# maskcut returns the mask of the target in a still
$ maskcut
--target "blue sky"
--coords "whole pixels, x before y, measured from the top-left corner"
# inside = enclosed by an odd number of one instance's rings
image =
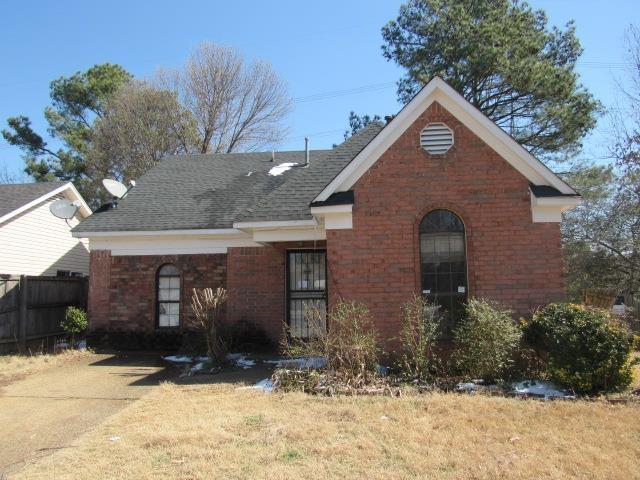
[[[36,2],[23,0],[5,5],[0,20],[0,44],[4,45],[0,81],[0,123],[5,128],[7,117],[22,114],[30,116],[38,133],[47,131],[42,111],[49,101],[49,81],[62,75],[66,76],[101,62],[119,63],[139,78],[149,78],[158,67],[179,67],[191,50],[202,41],[212,41],[236,47],[249,59],[260,58],[270,61],[288,84],[295,103],[289,122],[290,132],[282,149],[302,149],[304,135],[310,136],[312,148],[323,148],[341,140],[349,112],[388,114],[398,111],[394,84],[403,72],[382,57],[380,28],[397,14],[401,2],[376,0],[304,2],[284,1],[182,1],[121,1],[97,2],[77,1]],[[531,0],[532,6],[548,11],[551,24],[563,25],[572,18],[576,21],[578,35],[585,50],[578,70],[585,85],[607,106],[615,100],[614,75],[623,75],[622,64],[624,60],[623,32],[630,23],[640,24],[640,9],[635,0]],[[598,159],[604,155],[608,131],[606,118],[586,141],[584,157]],[[21,152],[0,139],[0,163],[14,173],[22,168]]]

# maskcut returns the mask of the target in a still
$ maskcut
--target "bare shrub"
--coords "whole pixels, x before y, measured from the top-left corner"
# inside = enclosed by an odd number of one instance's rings
[[[400,347],[402,353],[398,361],[398,368],[402,377],[406,380],[424,382],[430,382],[443,373],[443,365],[438,350],[438,344],[442,331],[442,316],[439,311],[440,307],[420,295],[414,295],[412,299],[406,302],[402,307],[403,311],[402,325],[399,337]]]
[[[359,388],[370,383],[377,377],[378,367],[378,362],[381,352],[378,341],[378,335],[368,310],[362,303],[339,301],[328,314],[326,320],[327,328],[323,328],[325,323],[321,310],[310,308],[306,316],[312,333],[308,339],[286,337],[283,345],[285,353],[292,357],[324,357],[326,361],[325,372],[330,383],[337,383],[350,388]]]
[[[207,355],[212,359],[222,362],[225,358],[227,351],[227,347],[220,334],[220,317],[223,306],[227,299],[227,293],[224,288],[220,287],[215,290],[210,288],[198,289],[193,289],[191,304],[193,310],[194,316],[190,321],[190,326],[204,333],[206,338],[207,346]]]

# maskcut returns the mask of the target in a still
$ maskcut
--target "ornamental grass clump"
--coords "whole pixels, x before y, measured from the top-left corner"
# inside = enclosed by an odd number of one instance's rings
[[[512,312],[505,307],[495,302],[479,298],[471,298],[466,305],[466,316],[454,332],[454,339],[453,362],[459,374],[469,379],[481,379],[486,382],[491,383],[502,380],[509,376],[520,342],[522,334],[520,329],[512,317]]]
[[[368,310],[365,305],[355,302],[339,301],[326,316],[326,324],[322,310],[312,308],[307,311],[306,316],[310,329],[309,338],[304,339],[287,336],[283,346],[286,354],[291,357],[322,357],[326,360],[323,382],[327,385],[337,385],[345,389],[359,389],[373,382],[377,377],[379,359],[381,352],[378,341],[378,335]]]
[[[573,389],[576,393],[589,394],[611,391],[620,391],[632,382],[632,357],[635,341],[630,329],[607,310],[568,303],[555,303],[537,311],[524,328],[525,341],[533,348],[546,364],[546,370],[550,379],[563,386]]]
[[[191,301],[191,304],[194,315],[190,320],[190,326],[204,333],[207,345],[207,354],[209,358],[219,363],[225,360],[227,352],[227,346],[221,335],[221,315],[223,306],[227,299],[227,293],[224,288],[220,287],[215,290],[208,288],[198,289],[194,288]]]
[[[422,383],[428,383],[433,381],[443,374],[443,363],[440,356],[439,345],[442,334],[442,316],[439,306],[430,302],[422,296],[416,294],[412,299],[406,302],[402,308],[403,313],[401,329],[398,339],[401,352],[397,365],[401,378],[406,381]]]

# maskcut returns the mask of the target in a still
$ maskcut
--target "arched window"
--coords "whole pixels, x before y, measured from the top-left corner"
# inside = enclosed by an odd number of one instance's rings
[[[422,292],[428,299],[437,304],[441,305],[443,312],[449,321],[447,330],[451,329],[463,313],[463,305],[467,295],[466,253],[465,242],[465,229],[462,220],[450,210],[438,209],[430,212],[421,221],[419,230],[420,237],[421,273]]]
[[[175,265],[167,264],[161,267],[158,271],[157,291],[158,306],[157,304],[158,327],[162,328],[173,327],[178,327],[180,318],[180,278],[179,271]]]

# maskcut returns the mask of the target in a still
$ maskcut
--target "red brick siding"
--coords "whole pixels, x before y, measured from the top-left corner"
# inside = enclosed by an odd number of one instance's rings
[[[272,343],[277,344],[281,339],[284,323],[286,319],[286,292],[285,288],[286,270],[286,250],[291,249],[325,249],[327,244],[323,241],[316,242],[283,242],[263,247],[247,248],[228,248],[228,269],[227,282],[229,294],[228,309],[228,318],[231,323],[238,322],[245,322],[263,331]]]
[[[397,141],[354,186],[353,230],[335,230],[327,232],[328,260],[332,278],[328,287],[332,303],[338,297],[362,301],[368,305],[379,327],[385,336],[396,336],[399,323],[401,303],[421,290],[418,225],[423,216],[434,208],[447,208],[457,213],[466,225],[469,295],[492,298],[511,306],[519,314],[525,314],[532,308],[564,296],[560,234],[559,223],[532,223],[528,181],[488,146],[438,104],[433,104]],[[454,130],[455,144],[444,156],[430,156],[419,146],[419,131],[430,122],[444,122]]]
[[[132,256],[111,256],[109,251],[92,251],[90,265],[89,317],[92,331],[128,332],[154,333],[156,327],[156,277],[158,269],[163,265],[169,263],[176,265],[181,273],[181,327],[184,327],[186,320],[191,314],[190,299],[193,288],[226,286],[226,255],[217,254],[207,255]]]
[[[90,252],[90,269],[87,310],[90,330],[100,329],[106,321],[106,315],[109,311],[109,294],[111,259],[110,251],[106,250],[100,250]]]

